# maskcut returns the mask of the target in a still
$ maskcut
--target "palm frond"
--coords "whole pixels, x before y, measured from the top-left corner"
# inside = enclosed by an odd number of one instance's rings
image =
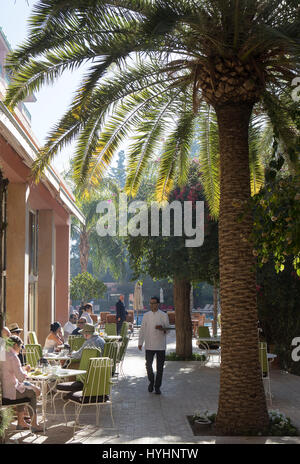
[[[173,104],[181,91],[174,92],[167,90],[167,97],[161,93],[155,107],[147,111],[140,124],[135,127],[136,135],[132,138],[133,142],[129,150],[128,157],[129,158],[125,190],[127,194],[135,196],[138,190],[144,171],[156,153],[160,145],[160,140],[167,131],[168,123],[172,114]]]
[[[215,220],[218,216],[219,212],[220,190],[220,184],[219,161],[220,156],[219,151],[219,145],[217,121],[215,112],[210,106],[206,105],[200,113],[196,127],[198,131],[197,136],[199,143],[199,156],[201,175],[201,181],[203,185],[205,196],[209,206],[210,214]]]
[[[261,132],[261,128],[259,124],[256,125],[252,123],[249,129],[249,161],[250,175],[251,195],[254,195],[259,192],[260,189],[264,183],[264,167],[262,159],[264,154],[259,150],[260,146]]]
[[[290,153],[297,147],[300,134],[293,119],[292,112],[291,110],[295,103],[288,103],[281,100],[279,96],[269,92],[265,92],[263,100],[265,110],[277,135],[283,150],[283,155],[289,167],[290,172],[295,174],[299,169],[299,160],[296,156],[291,158]]]
[[[195,116],[190,107],[186,112],[182,111],[179,115],[175,130],[171,132],[165,144],[161,157],[156,189],[156,198],[158,202],[162,202],[166,200],[174,184],[174,180],[176,175],[176,170],[178,173],[177,183],[182,186],[187,180],[190,150],[192,141]]]

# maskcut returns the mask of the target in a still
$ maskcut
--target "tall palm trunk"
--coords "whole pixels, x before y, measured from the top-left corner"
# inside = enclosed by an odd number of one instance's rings
[[[192,284],[191,283],[190,294],[190,311],[191,313],[194,307],[194,288]]]
[[[190,312],[190,295],[191,285],[189,281],[182,279],[174,278],[174,301],[176,312],[176,354],[184,358],[190,358],[192,355],[192,326]]]
[[[80,258],[81,272],[87,272],[88,261],[89,257],[89,240],[87,230],[83,229],[80,235],[80,245],[79,243]]]
[[[221,345],[222,353],[219,404],[216,423],[217,431],[222,434],[235,435],[244,435],[252,431],[256,432],[264,430],[268,424],[268,419],[265,396],[259,363],[257,322],[255,262],[250,243],[242,239],[247,238],[252,226],[252,219],[249,213],[241,222],[237,222],[237,218],[243,207],[242,203],[250,197],[249,153],[248,146],[248,129],[252,106],[249,102],[233,105],[229,104],[216,108],[219,130],[221,181],[221,194],[219,228],[220,287],[222,306],[222,328]]]
[[[217,336],[217,325],[218,307],[218,290],[217,281],[214,277],[213,301],[213,336]]]

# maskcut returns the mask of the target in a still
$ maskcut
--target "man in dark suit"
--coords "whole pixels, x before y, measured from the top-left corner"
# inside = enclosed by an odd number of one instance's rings
[[[118,336],[120,334],[121,328],[124,321],[126,321],[126,315],[127,311],[125,310],[124,299],[124,295],[120,295],[118,302],[116,304],[116,316],[117,332]]]

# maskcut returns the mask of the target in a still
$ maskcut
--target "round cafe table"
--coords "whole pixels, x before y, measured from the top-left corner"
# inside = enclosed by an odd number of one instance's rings
[[[41,384],[42,406],[43,431],[45,435],[46,425],[45,427],[46,417],[47,395],[50,391],[54,389],[57,383],[61,379],[63,379],[86,373],[86,370],[68,369],[56,368],[55,370],[52,368],[47,368],[45,372],[36,374],[38,368],[28,374],[27,378]]]
[[[63,365],[64,365],[63,361],[71,361],[70,355],[68,354],[64,355],[60,353],[49,353],[45,355],[44,354],[43,358],[50,362],[60,362],[62,366]],[[69,362],[67,365],[68,365],[71,363]]]

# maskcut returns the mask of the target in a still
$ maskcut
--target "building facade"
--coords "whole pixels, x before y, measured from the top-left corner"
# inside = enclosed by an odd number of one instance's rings
[[[9,43],[0,28],[0,167],[3,178],[9,179],[6,193],[2,195],[2,219],[7,225],[3,239],[1,308],[5,325],[16,322],[24,329],[24,341],[27,342],[27,332],[34,330],[37,334],[39,342],[43,345],[52,322],[57,320],[64,324],[68,320],[69,310],[70,250],[70,226],[72,214],[82,221],[83,217],[66,185],[52,167],[47,168],[40,182],[35,184],[31,176],[31,167],[37,156],[39,146],[31,128],[30,114],[24,103],[17,106],[13,114],[6,108],[3,102],[9,79],[4,66],[5,57],[10,50]],[[25,102],[35,102],[35,97],[31,96]]]

